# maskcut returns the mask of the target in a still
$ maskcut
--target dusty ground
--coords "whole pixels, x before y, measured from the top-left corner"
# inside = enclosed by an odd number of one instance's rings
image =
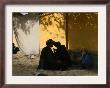
[[[80,69],[75,67],[74,69],[74,67],[69,69],[65,71],[58,71],[44,70],[40,70],[38,71],[36,70],[39,62],[39,56],[37,56],[33,59],[30,59],[30,57],[26,56],[21,53],[17,53],[19,54],[13,55],[13,57],[12,72],[13,74],[11,75],[16,76],[31,76],[41,73],[45,74],[49,76],[97,76],[98,74],[96,71],[92,70],[88,70]]]

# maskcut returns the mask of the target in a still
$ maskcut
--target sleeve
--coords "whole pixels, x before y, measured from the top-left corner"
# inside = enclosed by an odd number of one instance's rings
[[[47,56],[48,62],[53,64],[54,62],[55,64],[55,58],[54,54],[50,49],[47,54]]]
[[[40,69],[44,67],[44,57],[45,55],[44,48],[41,52],[41,56],[40,57],[38,69]]]

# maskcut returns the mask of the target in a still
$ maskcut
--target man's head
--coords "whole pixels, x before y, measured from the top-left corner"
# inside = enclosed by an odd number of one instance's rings
[[[61,45],[61,43],[59,42],[54,42],[54,46],[56,47],[60,47]]]
[[[83,48],[81,51],[81,54],[87,54],[87,49]]]
[[[46,45],[50,47],[54,47],[53,46],[54,41],[51,39],[50,39],[46,41]]]

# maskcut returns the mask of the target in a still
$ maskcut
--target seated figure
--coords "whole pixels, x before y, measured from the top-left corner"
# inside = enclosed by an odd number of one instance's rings
[[[13,47],[13,54],[17,54],[18,51],[20,51],[18,47],[16,47],[14,43],[12,43]]]
[[[54,40],[50,39],[46,41],[46,47],[45,47],[42,49],[39,63],[38,69],[43,69],[52,70],[56,69],[55,58],[54,54],[51,48],[53,47],[53,41]]]
[[[81,62],[82,66],[81,64],[82,68],[88,69],[91,69],[92,67],[93,62],[92,59],[91,55],[87,52],[88,51],[84,49],[82,50],[81,51]]]
[[[54,44],[55,48],[56,46],[57,48],[55,52],[55,56],[56,60],[59,64],[58,63],[59,67],[58,65],[59,69],[64,70],[68,68],[70,65],[71,67],[71,63],[70,56],[67,50],[66,49],[66,48],[63,44],[62,46],[60,42],[55,42]]]

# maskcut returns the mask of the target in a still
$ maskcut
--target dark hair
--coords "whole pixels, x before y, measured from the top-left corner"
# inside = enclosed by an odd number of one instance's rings
[[[54,46],[58,47],[62,45],[61,44],[60,42],[56,42],[55,41]]]
[[[53,44],[53,40],[51,39],[50,39],[46,41],[46,45],[49,46],[51,46]]]
[[[81,48],[81,54],[83,52],[88,53],[87,49],[83,48],[82,50]]]

